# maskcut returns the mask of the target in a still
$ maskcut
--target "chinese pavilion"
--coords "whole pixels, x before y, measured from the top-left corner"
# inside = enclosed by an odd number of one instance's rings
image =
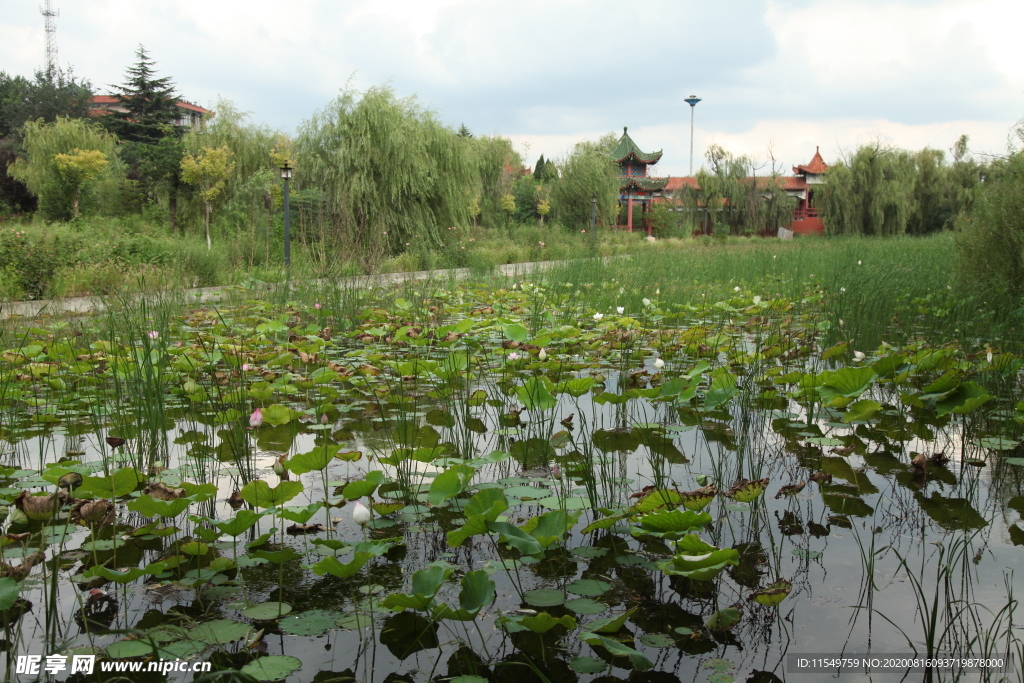
[[[662,156],[662,151],[648,153],[642,152],[629,135],[625,126],[622,137],[610,154],[619,167],[619,205],[625,208],[625,225],[621,224],[621,217],[617,226],[633,232],[633,212],[635,202],[641,203],[641,227],[651,233],[651,223],[647,214],[657,193],[659,195],[668,182],[668,178],[654,178],[648,176],[648,165],[657,163]]]
[[[808,164],[793,167],[794,176],[787,185],[786,190],[798,199],[798,206],[793,215],[793,222],[791,228],[796,234],[824,234],[824,225],[814,198],[816,190],[815,185],[824,184],[828,166],[820,155],[820,149],[816,147],[816,153]]]

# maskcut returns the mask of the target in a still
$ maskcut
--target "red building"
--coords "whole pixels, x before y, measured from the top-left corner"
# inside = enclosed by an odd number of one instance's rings
[[[793,214],[791,223],[785,227],[797,234],[824,234],[824,226],[819,209],[816,205],[815,196],[818,190],[818,186],[824,183],[828,166],[820,155],[818,148],[808,164],[793,167],[794,175],[775,179],[789,195],[797,199],[798,204]],[[659,195],[664,200],[670,200],[674,193],[686,187],[700,191],[695,177],[670,177]],[[763,183],[770,182],[769,177],[749,178],[751,182]],[[706,221],[701,221],[702,227]]]
[[[181,126],[197,127],[201,125],[203,116],[212,112],[195,104],[179,99],[175,104],[179,109],[179,117],[174,123]],[[90,105],[90,114],[99,115],[114,111],[123,113],[127,111],[119,99],[114,96],[102,95],[92,97]]]

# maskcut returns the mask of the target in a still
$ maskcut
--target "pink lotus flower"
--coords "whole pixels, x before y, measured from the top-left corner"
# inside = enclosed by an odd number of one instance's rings
[[[251,367],[248,363],[243,363],[242,367],[241,365],[241,371],[246,372],[250,371]]]
[[[154,330],[147,332],[148,339],[155,340],[159,338],[159,332]]]
[[[259,407],[254,410],[249,419],[250,428],[257,428],[261,426],[263,422],[263,416],[261,408]]]
[[[317,310],[320,310],[321,308],[321,304],[318,302],[314,304],[314,308]]]
[[[511,352],[508,356],[508,360],[511,361],[519,360],[520,356],[517,352]]]

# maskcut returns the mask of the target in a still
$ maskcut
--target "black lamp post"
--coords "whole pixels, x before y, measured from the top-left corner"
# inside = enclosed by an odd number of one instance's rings
[[[286,160],[281,168],[281,177],[284,182],[283,208],[284,214],[284,263],[286,268],[290,268],[290,209],[289,202],[290,198],[289,189],[289,181],[292,176],[292,169]]]
[[[596,227],[597,205],[597,199],[596,195],[592,195],[591,201],[592,201],[591,223],[592,229],[592,233],[596,239]]]

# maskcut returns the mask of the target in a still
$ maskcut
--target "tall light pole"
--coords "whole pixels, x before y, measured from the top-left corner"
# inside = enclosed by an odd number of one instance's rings
[[[691,124],[690,147],[690,166],[689,175],[693,177],[693,143],[694,121],[694,113],[696,104],[703,100],[695,95],[692,95],[684,100],[686,102],[691,106]]]
[[[284,262],[286,269],[290,269],[290,217],[289,194],[289,181],[292,176],[292,169],[286,160],[280,169],[282,178],[284,182],[283,210],[284,214]]]

